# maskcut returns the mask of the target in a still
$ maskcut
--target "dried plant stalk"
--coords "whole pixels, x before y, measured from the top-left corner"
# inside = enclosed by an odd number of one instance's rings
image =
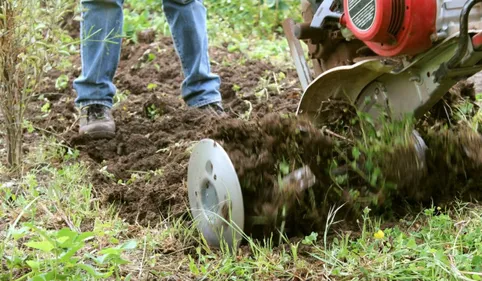
[[[16,68],[21,50],[18,38],[16,34],[17,18],[16,10],[10,1],[4,1],[0,7],[0,101],[0,108],[5,121],[3,124],[7,134],[6,140],[7,146],[7,158],[8,164],[14,168],[18,167],[21,162],[21,153],[23,136],[22,129],[22,123],[24,112],[24,107],[22,103],[23,98],[19,81],[19,74]]]
[[[59,37],[60,22],[65,11],[63,9],[70,0],[51,0],[47,1],[29,0],[0,0],[0,109],[4,119],[3,126],[6,133],[7,153],[7,162],[17,172],[21,166],[22,160],[23,129],[25,112],[29,101],[38,90],[43,76],[58,59],[62,43]]]

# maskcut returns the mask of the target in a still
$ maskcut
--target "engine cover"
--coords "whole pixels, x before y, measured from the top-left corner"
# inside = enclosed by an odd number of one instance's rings
[[[341,20],[342,25],[346,25],[351,31],[355,37],[362,41],[371,49],[380,56],[390,57],[400,55],[415,55],[425,51],[432,46],[432,42],[431,35],[436,33],[437,15],[437,0],[344,0],[344,14]]]

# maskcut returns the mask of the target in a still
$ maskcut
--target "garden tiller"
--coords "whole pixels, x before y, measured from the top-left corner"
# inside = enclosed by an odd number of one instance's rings
[[[297,23],[291,19],[285,19],[283,26],[303,92],[297,111],[298,115],[308,117],[315,125],[323,125],[319,115],[324,101],[331,99],[345,99],[362,111],[372,115],[374,120],[383,112],[395,119],[410,115],[416,118],[421,117],[437,103],[456,83],[469,77],[482,70],[482,7],[479,0],[301,0],[303,22]],[[219,246],[221,241],[236,247],[239,243],[245,220],[241,186],[230,158],[220,145],[213,140],[204,139],[194,148],[188,167],[188,187],[191,210],[200,230],[210,245]],[[308,168],[294,171],[289,177],[298,180],[304,188],[309,188],[314,179]],[[415,131],[420,158],[424,157],[425,144]]]

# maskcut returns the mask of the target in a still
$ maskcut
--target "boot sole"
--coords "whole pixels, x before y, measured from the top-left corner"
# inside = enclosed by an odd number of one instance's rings
[[[92,139],[111,139],[115,137],[115,133],[106,131],[96,131],[92,132],[87,132],[81,133],[81,135],[86,136]]]

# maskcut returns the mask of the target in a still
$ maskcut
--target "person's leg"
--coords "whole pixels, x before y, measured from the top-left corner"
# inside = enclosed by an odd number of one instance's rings
[[[175,47],[181,61],[184,75],[184,80],[182,84],[181,91],[182,96],[187,105],[193,107],[204,107],[207,105],[221,105],[220,82],[219,76],[211,73],[210,62],[208,52],[208,40],[206,22],[206,10],[203,4],[202,0],[163,0],[163,8],[170,27]]]
[[[123,0],[81,0],[82,7],[81,38],[81,49],[82,71],[81,75],[74,82],[74,88],[77,92],[76,105],[82,109],[82,115],[80,127],[80,133],[97,133],[102,137],[111,136],[115,131],[115,126],[110,113],[116,88],[112,81],[117,69],[120,57],[123,21]]]

